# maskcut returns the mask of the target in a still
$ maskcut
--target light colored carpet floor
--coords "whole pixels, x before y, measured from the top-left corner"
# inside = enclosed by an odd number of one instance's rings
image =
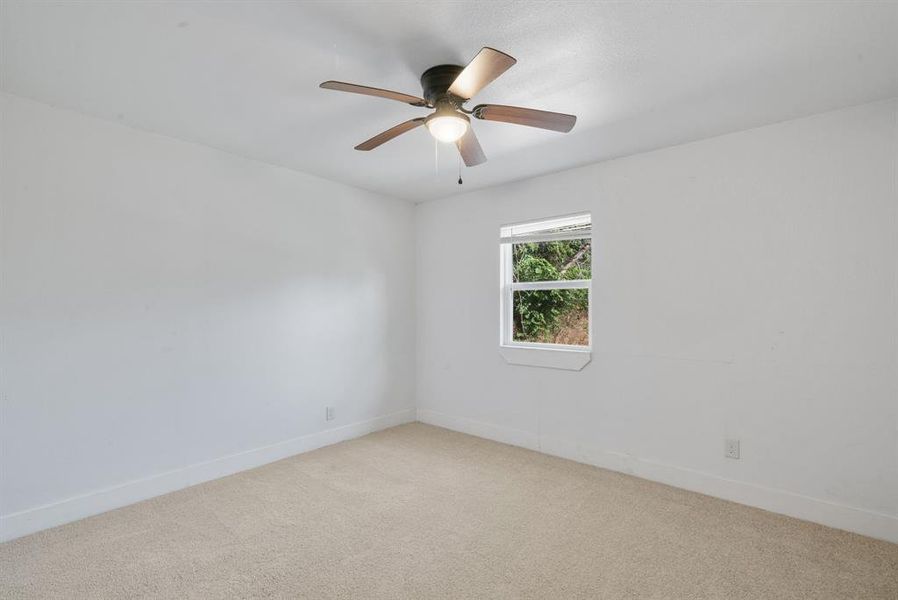
[[[421,424],[409,424],[264,466],[0,545],[0,596],[4,598],[519,598],[698,599],[703,598],[898,599],[898,546],[631,477]]]

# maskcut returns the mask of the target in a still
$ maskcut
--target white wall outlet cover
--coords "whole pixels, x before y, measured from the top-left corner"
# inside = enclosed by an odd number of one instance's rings
[[[326,420],[329,421],[334,420],[335,416],[335,411],[334,407],[330,406],[329,406],[327,407],[326,408]]]
[[[733,459],[740,459],[740,441],[735,439],[727,439],[725,443],[725,457]]]

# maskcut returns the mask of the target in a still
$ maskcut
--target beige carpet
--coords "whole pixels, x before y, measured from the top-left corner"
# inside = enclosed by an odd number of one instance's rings
[[[898,599],[898,546],[626,476],[420,424],[410,424],[303,455],[0,545],[0,594],[2,598],[637,598]]]

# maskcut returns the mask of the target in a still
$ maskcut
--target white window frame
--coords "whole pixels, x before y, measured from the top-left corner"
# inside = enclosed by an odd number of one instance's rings
[[[512,364],[576,370],[580,370],[591,361],[592,333],[592,279],[534,282],[513,282],[513,244],[576,239],[589,239],[593,248],[590,212],[576,214],[552,217],[502,226],[500,230],[500,332],[500,352],[507,362]],[[553,289],[586,289],[588,298],[588,334],[589,344],[585,346],[514,341],[513,336],[513,300],[515,291],[530,290],[549,290]],[[548,229],[558,228],[568,224],[581,224],[585,219],[590,222],[590,229],[573,232],[544,232]]]

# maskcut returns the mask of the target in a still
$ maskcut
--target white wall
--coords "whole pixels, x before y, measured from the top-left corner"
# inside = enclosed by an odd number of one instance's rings
[[[0,94],[2,206],[2,391],[0,412],[0,536],[8,538],[369,431],[414,418],[414,213],[411,205],[313,177]],[[336,407],[336,421],[325,422],[325,405]]]
[[[898,542],[898,219],[896,101],[824,114],[595,165],[418,206],[418,417],[422,420],[623,471]],[[508,365],[498,353],[498,231],[501,224],[586,210],[592,211],[595,248],[593,281],[594,349],[592,362],[579,372]],[[741,438],[742,460],[723,458],[726,437]]]
[[[811,117],[420,205],[412,206],[320,179],[0,94],[0,540],[63,522],[412,418],[416,375],[419,419],[849,529],[898,542],[898,105],[894,101]],[[592,210],[595,234],[594,359],[581,373],[507,365],[497,352],[498,230],[501,223]],[[725,437],[742,439],[742,460],[723,459]],[[417,218],[417,341],[415,328],[414,214]],[[325,405],[337,407],[337,421],[324,422]]]

